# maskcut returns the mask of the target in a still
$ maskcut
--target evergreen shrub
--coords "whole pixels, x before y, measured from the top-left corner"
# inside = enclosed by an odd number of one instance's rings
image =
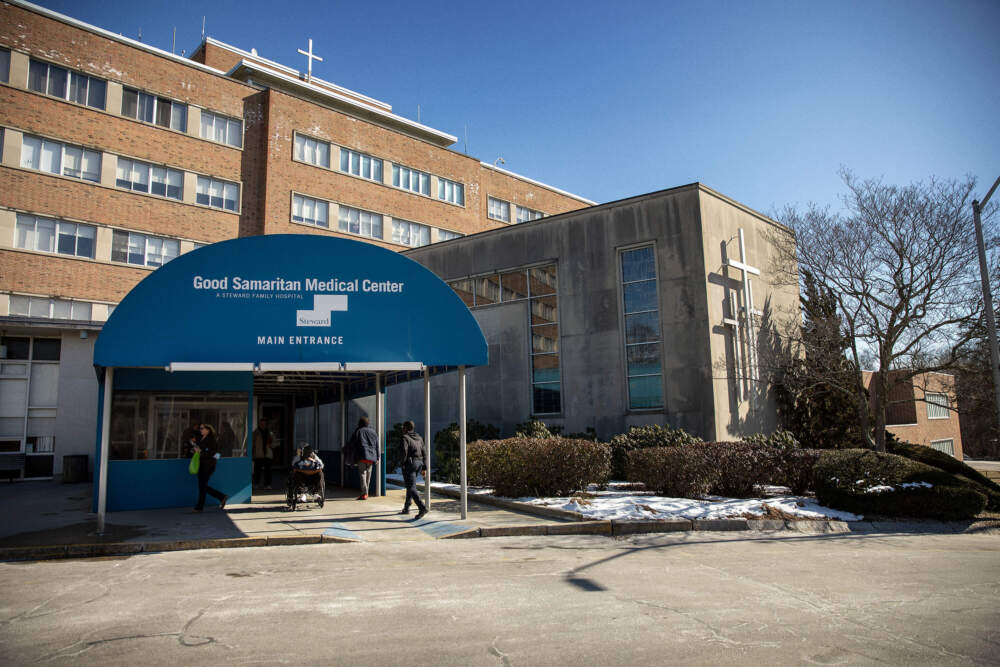
[[[435,463],[435,478],[454,484],[460,483],[460,432],[459,425],[453,422],[447,427],[437,432],[434,437],[433,456]],[[490,424],[484,424],[474,419],[468,419],[466,429],[467,448],[469,443],[478,440],[493,440],[499,438],[499,429]]]
[[[789,488],[793,495],[803,495],[813,489],[813,469],[823,451],[816,449],[797,449],[783,453],[779,461],[781,483]]]
[[[937,468],[961,477],[976,485],[978,490],[986,495],[988,500],[988,510],[1000,510],[1000,486],[970,466],[948,454],[934,449],[930,447],[897,440],[887,441],[887,451]]]
[[[700,439],[678,428],[666,427],[654,424],[640,427],[636,426],[631,427],[626,433],[613,436],[609,444],[611,449],[612,461],[612,479],[618,480],[639,481],[628,477],[627,470],[627,457],[629,452],[639,449],[690,445],[703,442]]]
[[[664,446],[633,449],[626,452],[626,480],[643,483],[647,490],[666,497],[695,498],[707,495],[712,489],[716,476],[716,463],[710,456],[709,448],[693,446]]]
[[[468,445],[468,478],[471,485],[492,487],[496,495],[507,497],[554,497],[567,496],[576,491],[585,491],[589,484],[605,484],[610,470],[610,452],[607,445],[590,441],[556,437],[538,438],[517,436],[509,439],[473,442]]]
[[[716,469],[710,493],[731,498],[747,498],[759,495],[755,487],[773,481],[780,477],[779,456],[775,449],[768,445],[743,442],[715,442],[696,446],[691,449],[705,449],[709,458],[714,461]]]
[[[891,453],[882,453],[864,449],[851,449],[823,452],[814,468],[814,483],[818,502],[825,506],[864,515],[876,515],[954,520],[972,518],[984,509],[988,499],[971,484],[940,469]]]

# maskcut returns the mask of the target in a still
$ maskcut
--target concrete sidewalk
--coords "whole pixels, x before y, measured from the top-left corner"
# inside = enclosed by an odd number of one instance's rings
[[[745,519],[633,521],[585,520],[578,514],[475,493],[469,495],[467,519],[461,520],[457,489],[435,489],[430,514],[418,521],[400,514],[405,492],[391,487],[386,496],[356,501],[356,491],[329,488],[323,509],[312,503],[293,512],[286,509],[284,491],[268,491],[246,504],[230,504],[223,510],[212,504],[199,514],[183,508],[108,513],[104,535],[96,535],[96,516],[91,510],[91,485],[44,481],[0,484],[0,561],[123,555],[159,551],[334,542],[390,542],[502,536],[534,536],[580,534],[616,536],[683,531],[791,531],[810,534],[837,533],[985,533],[1000,534],[1000,519],[960,522],[918,521],[864,521]]]

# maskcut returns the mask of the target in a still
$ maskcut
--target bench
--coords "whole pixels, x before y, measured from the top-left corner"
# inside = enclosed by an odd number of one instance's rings
[[[25,465],[26,456],[25,453],[4,453],[0,455],[0,471],[8,471],[16,473],[9,477],[10,483],[16,478],[20,478]]]

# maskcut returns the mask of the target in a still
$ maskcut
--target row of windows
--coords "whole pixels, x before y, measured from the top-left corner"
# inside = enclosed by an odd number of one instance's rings
[[[11,294],[9,298],[9,315],[42,318],[93,321],[93,304],[89,302],[66,299]]]
[[[19,213],[16,219],[14,244],[16,248],[84,258],[95,259],[96,247],[96,226]],[[111,260],[140,266],[159,267],[180,254],[180,240],[118,230],[113,230]]]
[[[25,134],[22,141],[21,160],[20,164],[24,168],[72,177],[94,182],[100,182],[101,154],[96,151]],[[179,170],[120,157],[117,159],[116,186],[123,189],[162,196],[179,201],[183,201],[183,172]],[[235,212],[239,211],[239,184],[204,176],[197,176],[195,203],[215,208]]]
[[[531,339],[532,389],[533,414],[551,414],[561,411],[561,385],[556,264],[546,266],[501,272],[489,275],[452,281],[449,284],[468,307],[472,308],[507,302],[528,300],[529,304]]]
[[[380,240],[383,239],[383,216],[379,214],[339,204],[338,219],[338,231]],[[292,221],[312,225],[326,229],[330,229],[329,216],[330,202],[298,194],[292,194]],[[396,219],[392,221],[392,241],[413,247],[430,244],[430,227],[423,224]],[[462,235],[438,229],[438,237],[441,241],[459,237]]]
[[[488,216],[489,218],[509,223],[511,221],[510,208],[510,203],[504,200],[490,196],[488,199]],[[516,222],[521,223],[526,222],[544,217],[545,214],[540,211],[520,206],[516,206]]]
[[[107,84],[106,80],[35,59],[29,59],[28,88],[33,91],[100,110],[106,110]],[[144,92],[130,87],[122,87],[121,115],[136,120],[187,133],[188,125],[188,105],[182,102]],[[200,134],[201,138],[240,148],[242,144],[243,124],[240,120],[201,110]],[[9,84],[10,50],[0,48],[0,81]]]
[[[339,171],[381,183],[383,182],[383,160],[366,154],[340,147]],[[331,168],[331,153],[334,146],[328,142],[295,133],[293,145],[293,158],[299,161],[329,169]],[[392,186],[430,197],[430,174],[393,163],[392,168]],[[465,204],[464,191],[464,184],[452,180],[438,177],[438,199],[462,206]]]

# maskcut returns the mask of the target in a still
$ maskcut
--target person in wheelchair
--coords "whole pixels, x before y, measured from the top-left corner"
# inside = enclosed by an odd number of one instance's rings
[[[292,461],[292,467],[287,488],[287,501],[290,508],[295,509],[296,504],[307,502],[315,495],[318,506],[323,508],[325,497],[325,480],[323,470],[324,464],[311,446],[305,445],[297,450],[297,454]]]

